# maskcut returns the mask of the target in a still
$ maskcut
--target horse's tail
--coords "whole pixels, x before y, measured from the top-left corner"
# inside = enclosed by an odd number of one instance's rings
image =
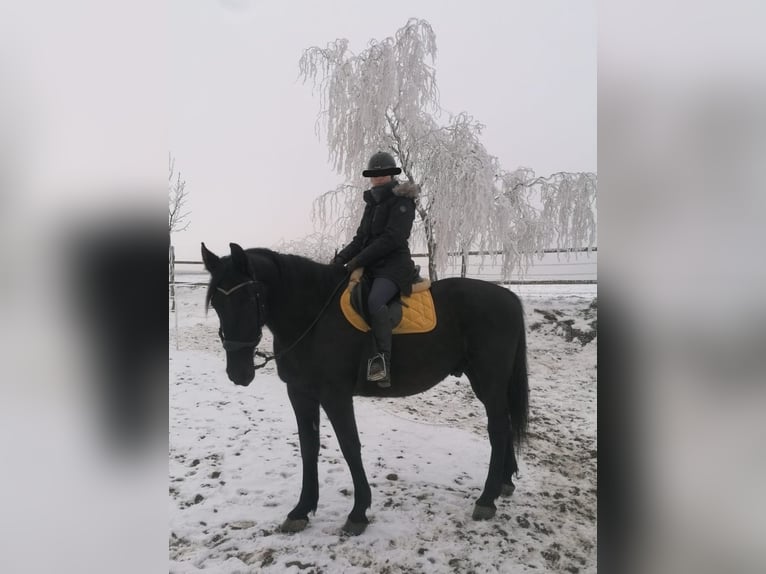
[[[522,311],[521,330],[515,353],[511,380],[508,389],[508,396],[511,424],[515,444],[519,446],[526,440],[529,404],[529,391],[527,367],[527,355],[526,334]]]

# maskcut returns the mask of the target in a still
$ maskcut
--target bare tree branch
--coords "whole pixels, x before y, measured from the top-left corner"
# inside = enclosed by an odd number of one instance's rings
[[[188,217],[191,212],[184,210],[188,197],[188,193],[186,189],[186,181],[181,179],[181,173],[175,173],[175,159],[169,153],[169,233],[183,231],[187,229],[190,223]]]

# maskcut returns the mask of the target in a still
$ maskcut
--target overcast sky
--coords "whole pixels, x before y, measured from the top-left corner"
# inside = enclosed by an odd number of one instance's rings
[[[354,0],[307,1],[223,0],[172,0],[170,18],[170,149],[187,184],[191,224],[188,230],[173,236],[179,258],[198,260],[200,240],[216,251],[226,251],[230,240],[249,247],[274,245],[283,239],[295,240],[315,231],[310,215],[314,198],[344,181],[328,164],[326,142],[314,133],[320,97],[298,78],[298,61],[304,49],[347,37],[353,52],[361,52],[370,40],[391,36],[412,17],[428,20],[436,35],[437,51],[436,67],[441,107],[448,113],[466,112],[485,125],[483,144],[508,170],[524,165],[543,175],[558,171],[596,171],[596,17],[593,2],[568,0],[479,2],[433,0],[370,2]]]

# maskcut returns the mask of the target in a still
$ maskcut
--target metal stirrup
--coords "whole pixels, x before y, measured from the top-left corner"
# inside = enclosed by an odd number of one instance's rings
[[[367,377],[367,381],[378,381],[386,379],[388,375],[386,363],[384,355],[382,353],[378,353],[370,359],[368,360]],[[382,363],[383,369],[381,373],[375,375],[375,378],[372,378],[370,373],[373,363],[376,359],[380,359]]]

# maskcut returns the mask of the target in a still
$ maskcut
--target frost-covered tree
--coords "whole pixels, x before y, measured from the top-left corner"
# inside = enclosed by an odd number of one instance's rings
[[[335,254],[336,245],[331,235],[326,233],[314,233],[297,240],[284,240],[273,247],[278,252],[300,255],[307,257],[316,261],[329,261]]]
[[[528,265],[533,254],[541,251],[552,236],[548,221],[567,219],[574,210],[582,217],[577,182],[566,181],[568,186],[565,194],[550,191],[561,181],[552,179],[546,184],[504,172],[495,157],[491,156],[480,141],[483,126],[466,113],[450,116],[444,126],[436,121],[441,114],[435,77],[436,38],[431,26],[425,20],[411,19],[394,36],[372,42],[359,54],[351,53],[346,39],[335,40],[324,48],[312,47],[304,52],[299,63],[301,77],[319,90],[321,110],[316,129],[325,132],[332,166],[348,180],[340,187],[321,196],[314,205],[314,214],[326,232],[344,232],[346,241],[353,235],[363,207],[359,192],[365,187],[361,175],[370,156],[378,150],[388,151],[396,157],[407,179],[422,186],[417,203],[418,218],[414,232],[415,241],[425,245],[429,258],[429,276],[434,281],[452,253],[503,251],[503,268],[508,273],[520,264]],[[535,210],[530,204],[530,186],[545,189],[544,210]],[[579,227],[555,235],[563,243],[584,235]],[[555,202],[561,200],[571,202],[564,207]]]
[[[540,257],[545,249],[575,250],[583,247],[593,248],[596,238],[595,201],[596,197],[596,174],[585,172],[559,172],[546,177],[537,177],[531,168],[519,168],[511,172],[499,169],[496,179],[497,194],[490,228],[487,233],[488,243],[484,245],[485,251],[500,252],[503,276],[508,277],[513,270],[522,272],[532,264],[535,257]]]

